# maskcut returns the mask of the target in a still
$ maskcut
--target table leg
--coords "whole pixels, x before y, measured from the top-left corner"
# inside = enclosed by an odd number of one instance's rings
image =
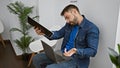
[[[2,37],[0,33],[0,39],[4,47],[6,47],[6,46]]]
[[[28,63],[28,64],[27,68],[28,67],[31,65],[32,59],[35,54],[36,53],[32,53],[30,59]]]

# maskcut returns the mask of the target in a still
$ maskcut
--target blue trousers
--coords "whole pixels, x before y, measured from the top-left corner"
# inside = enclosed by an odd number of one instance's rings
[[[77,66],[77,62],[76,61],[71,59],[71,60],[60,62],[62,63],[57,63],[57,64],[50,60],[45,54],[46,53],[39,53],[41,54],[36,54],[33,58],[33,64],[35,67],[36,68],[42,68],[41,65],[43,64],[47,64],[46,68],[80,68]]]

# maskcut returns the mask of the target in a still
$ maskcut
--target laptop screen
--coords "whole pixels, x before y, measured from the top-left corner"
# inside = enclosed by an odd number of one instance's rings
[[[55,62],[57,62],[55,56],[54,52],[51,46],[50,46],[41,40],[45,53],[49,59],[50,59]]]

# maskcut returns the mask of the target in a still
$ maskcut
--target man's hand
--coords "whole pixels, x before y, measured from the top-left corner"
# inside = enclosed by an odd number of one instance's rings
[[[44,35],[44,34],[40,28],[36,27],[34,27],[35,31],[38,35]]]
[[[69,57],[73,55],[75,52],[76,54],[77,49],[75,48],[70,49],[72,50],[66,51],[66,49],[65,49],[63,54],[65,55],[63,56]]]

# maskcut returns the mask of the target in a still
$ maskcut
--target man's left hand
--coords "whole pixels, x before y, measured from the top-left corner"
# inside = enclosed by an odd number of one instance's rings
[[[72,50],[66,51],[66,48],[65,50],[63,54],[65,55],[63,56],[69,57],[73,55],[75,52],[76,54],[77,49],[75,48],[70,49]]]

